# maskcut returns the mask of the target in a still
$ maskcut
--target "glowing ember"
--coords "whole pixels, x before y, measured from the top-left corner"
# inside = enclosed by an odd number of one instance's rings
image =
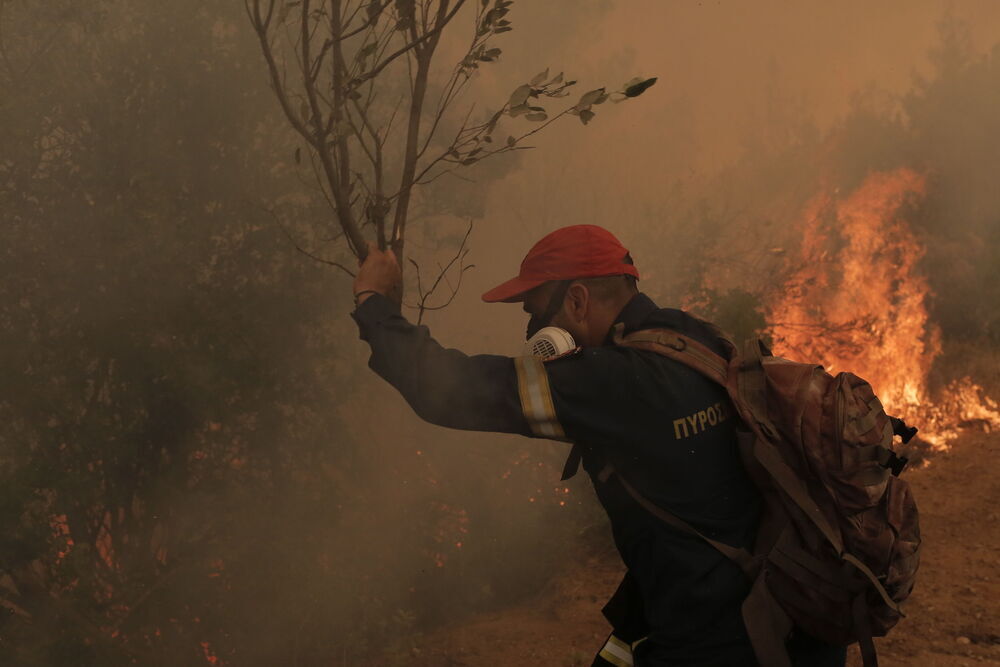
[[[200,644],[204,657],[207,663],[211,665],[218,665],[222,664],[216,654],[211,649],[209,642],[203,640]]]
[[[941,353],[940,332],[929,320],[926,302],[929,291],[927,280],[916,270],[924,251],[905,221],[906,205],[917,202],[924,194],[925,178],[908,168],[886,173],[872,173],[856,191],[844,196],[823,192],[807,205],[801,225],[802,243],[799,256],[788,260],[793,263],[791,277],[767,312],[776,353],[795,360],[820,362],[831,372],[850,371],[870,381],[889,412],[920,428],[920,436],[934,447],[945,450],[963,426],[975,424],[987,429],[1000,426],[998,407],[968,377],[953,382],[939,396],[931,397],[926,383],[932,362]]]
[[[74,545],[74,542],[70,533],[67,515],[61,514],[50,518],[50,526],[56,538],[55,543],[60,545],[56,555],[56,562],[59,563],[66,557]]]
[[[436,547],[433,551],[428,551],[427,555],[434,561],[436,567],[444,567],[448,560],[448,556],[443,547],[450,544],[457,549],[461,549],[469,532],[469,519],[468,512],[464,509],[451,506],[445,503],[436,502],[432,504],[437,515],[436,525],[431,533]]]

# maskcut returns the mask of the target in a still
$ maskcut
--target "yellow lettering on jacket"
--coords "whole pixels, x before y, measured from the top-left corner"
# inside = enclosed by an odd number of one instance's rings
[[[675,419],[673,425],[675,439],[680,440],[703,432],[708,428],[720,424],[730,417],[728,406],[720,402],[681,418]]]

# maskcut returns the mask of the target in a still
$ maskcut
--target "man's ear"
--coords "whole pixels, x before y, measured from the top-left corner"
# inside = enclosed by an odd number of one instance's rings
[[[579,283],[572,283],[568,289],[564,303],[568,314],[572,321],[579,322],[583,322],[586,318],[591,307],[589,290],[586,285]]]

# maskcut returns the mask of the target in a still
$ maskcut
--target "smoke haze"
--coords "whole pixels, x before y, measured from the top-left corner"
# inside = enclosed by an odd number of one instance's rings
[[[565,444],[447,431],[421,423],[395,392],[366,368],[367,352],[351,320],[350,278],[297,252],[288,234],[340,261],[354,262],[320,237],[331,212],[295,156],[301,146],[277,108],[254,35],[238,2],[91,2],[91,6],[0,2],[6,62],[0,77],[0,206],[4,237],[2,296],[5,380],[0,398],[4,522],[19,528],[0,545],[0,596],[32,616],[12,614],[0,639],[0,655],[14,664],[353,664],[386,648],[406,649],[408,637],[479,611],[499,608],[536,592],[566,563],[611,540],[586,479],[557,483]],[[526,250],[545,233],[571,223],[603,224],[630,248],[643,278],[639,286],[663,306],[687,305],[741,333],[764,330],[763,314],[789,274],[805,204],[821,192],[854,192],[870,173],[908,167],[926,176],[926,196],[906,215],[926,253],[916,269],[928,279],[930,317],[944,337],[944,359],[964,360],[973,348],[1000,343],[999,287],[994,284],[1000,243],[1000,4],[989,0],[954,2],[666,2],[655,0],[517,1],[499,62],[481,68],[465,100],[483,114],[499,108],[515,88],[545,68],[579,80],[575,94],[642,76],[659,79],[640,99],[604,106],[586,127],[571,116],[532,138],[533,149],[467,170],[474,183],[444,178],[422,200],[407,243],[421,264],[448,260],[472,217],[471,269],[452,305],[424,318],[441,344],[471,353],[518,354],[526,322],[519,305],[484,305],[478,295],[515,274]],[[442,69],[465,47],[455,39],[442,42]],[[982,371],[976,381],[1000,387],[997,371]],[[35,561],[49,563],[51,572],[37,576]]]

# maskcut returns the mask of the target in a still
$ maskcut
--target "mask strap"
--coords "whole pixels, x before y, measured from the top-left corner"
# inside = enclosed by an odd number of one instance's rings
[[[574,280],[563,280],[555,289],[545,310],[542,316],[542,326],[548,326],[556,314],[562,306],[569,287]]]
[[[531,317],[526,330],[526,339],[530,339],[537,332],[549,324],[562,305],[572,280],[563,280],[558,283],[543,313]]]

